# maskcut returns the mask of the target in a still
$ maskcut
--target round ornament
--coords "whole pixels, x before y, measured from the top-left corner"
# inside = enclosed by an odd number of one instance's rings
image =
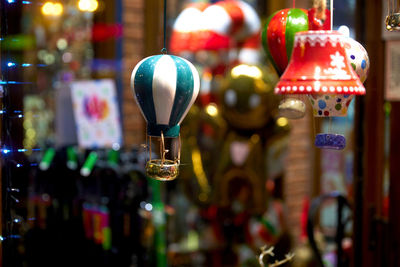
[[[294,44],[294,37],[296,32],[304,31],[308,31],[308,21],[307,10],[294,8],[295,9],[284,9],[276,12],[268,18],[262,32],[262,44],[266,53],[279,75],[281,75],[285,70],[289,62]]]
[[[267,73],[260,68],[254,65],[240,64],[231,69],[228,76],[224,79],[221,92],[220,90],[220,101],[223,115],[229,124],[239,129],[259,129],[265,126],[271,117],[271,113],[276,107],[276,103],[271,84],[265,80]]]
[[[370,63],[367,51],[365,49],[360,43],[353,39],[349,37],[345,38],[343,38],[344,47],[346,51],[347,57],[352,67],[358,76],[361,82],[362,82],[363,84],[367,77],[370,65]]]

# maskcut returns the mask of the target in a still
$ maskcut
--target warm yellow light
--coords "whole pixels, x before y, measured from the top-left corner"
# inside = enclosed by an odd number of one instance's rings
[[[79,0],[78,5],[79,10],[83,11],[92,12],[96,11],[98,7],[98,1],[96,0]]]
[[[56,3],[53,5],[54,11],[54,15],[56,16],[60,16],[63,12],[63,5],[60,3]]]
[[[206,108],[207,115],[208,113],[211,116],[216,116],[218,114],[218,110],[215,104],[209,104]]]
[[[50,16],[60,16],[63,12],[63,6],[61,3],[47,2],[42,6],[42,8],[41,10],[43,15]]]
[[[242,64],[235,67],[231,70],[231,73],[232,77],[236,78],[242,75],[243,75],[258,79],[262,77],[262,73],[261,71],[258,67],[244,64]]]
[[[283,127],[287,126],[288,124],[288,119],[283,117],[279,117],[281,118],[278,118],[276,122],[278,126]]]

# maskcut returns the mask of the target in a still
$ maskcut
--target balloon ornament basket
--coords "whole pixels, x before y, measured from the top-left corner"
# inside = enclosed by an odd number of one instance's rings
[[[173,159],[166,159],[166,154],[170,152],[169,150],[165,149],[165,141],[163,133],[161,131],[161,137],[159,138],[160,148],[160,153],[161,159],[152,159],[152,147],[151,149],[152,141],[152,137],[148,135],[148,143],[146,144],[146,148],[149,148],[149,159],[146,164],[145,169],[147,177],[161,181],[171,181],[175,179],[179,175],[180,155],[181,144],[180,135],[178,138],[178,154],[176,158],[172,160]]]
[[[146,164],[146,175],[151,178],[162,181],[169,181],[173,180],[178,176],[179,172],[179,166],[178,162],[171,160],[164,160],[164,162],[160,159],[155,159],[148,161]]]

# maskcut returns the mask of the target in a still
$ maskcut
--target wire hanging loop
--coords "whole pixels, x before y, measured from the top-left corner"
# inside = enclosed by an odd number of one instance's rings
[[[166,53],[167,55],[166,40],[166,27],[167,21],[166,23],[167,17],[167,0],[164,0],[164,9],[163,26],[163,48],[161,49],[161,53],[165,55]]]
[[[149,137],[149,146],[148,144],[149,150],[149,161],[153,160],[152,159],[152,152],[151,145],[152,145],[151,142],[152,144],[151,137],[150,135]]]

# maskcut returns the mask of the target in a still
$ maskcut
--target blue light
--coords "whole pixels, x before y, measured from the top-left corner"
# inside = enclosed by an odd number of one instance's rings
[[[24,82],[10,81],[0,81],[0,84],[32,84],[32,82]]]
[[[7,154],[12,151],[8,149],[2,149],[2,152],[3,154]]]
[[[20,110],[14,110],[14,113],[22,113],[22,111]]]
[[[33,166],[38,166],[38,163],[31,163],[30,166],[35,167]]]
[[[31,4],[33,2],[27,1],[22,1],[22,4]]]
[[[24,67],[29,67],[33,65],[29,63],[28,63],[22,63],[21,66]]]
[[[16,66],[16,63],[12,62],[8,62],[7,65],[8,67],[12,67]]]
[[[0,110],[0,114],[4,114],[6,112],[4,110]]]
[[[16,166],[18,168],[23,166],[23,165],[18,163]]]
[[[24,116],[21,114],[17,116],[19,117],[17,118],[22,118]]]
[[[25,152],[29,150],[25,149],[19,149],[16,151],[21,152]]]
[[[7,0],[8,3],[15,3],[15,0]]]
[[[32,149],[32,151],[40,151],[42,149],[38,148],[34,148],[36,149]]]

